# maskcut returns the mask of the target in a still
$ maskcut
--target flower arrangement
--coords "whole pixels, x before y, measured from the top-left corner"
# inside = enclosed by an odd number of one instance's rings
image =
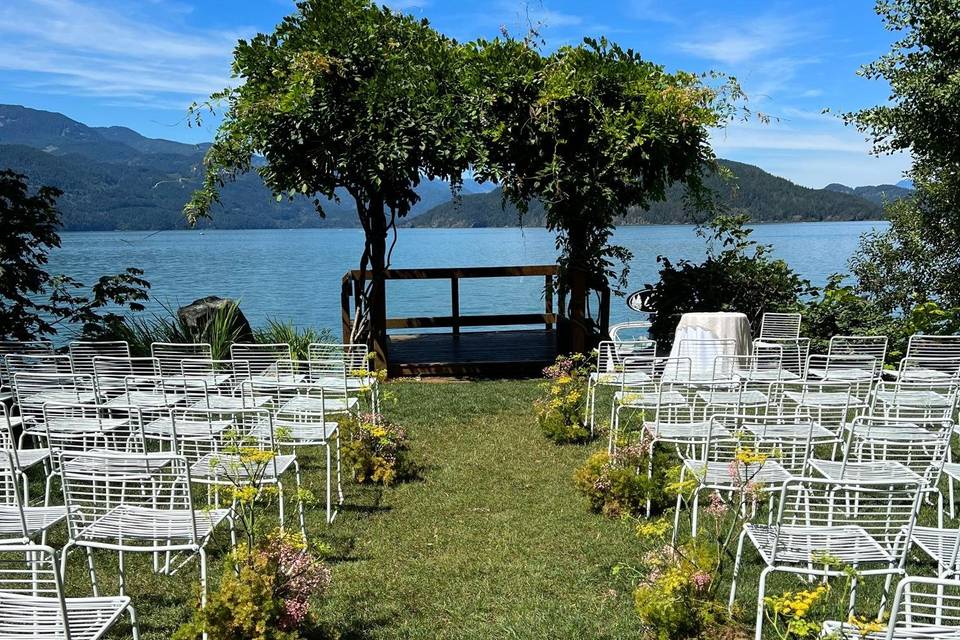
[[[355,417],[345,418],[340,421],[341,431],[346,441],[343,447],[343,459],[358,483],[372,482],[388,486],[396,482],[412,478],[416,475],[417,469],[410,457],[408,436],[406,430],[389,422],[379,414],[368,413]]]
[[[277,531],[267,536],[254,549],[242,543],[229,555],[218,590],[212,595],[204,608],[198,608],[192,620],[181,627],[173,636],[173,640],[195,640],[205,636],[211,640],[233,640],[237,638],[252,640],[295,640],[317,623],[310,601],[322,595],[330,585],[331,570],[307,549],[302,536]]]
[[[592,510],[610,517],[617,517],[638,515],[645,510],[648,500],[653,511],[659,512],[668,505],[668,497],[663,488],[665,484],[664,459],[668,454],[663,451],[656,451],[653,477],[649,477],[647,472],[650,449],[648,442],[644,440],[636,444],[619,447],[612,456],[605,451],[597,451],[574,473],[574,481],[577,487],[589,500]]]
[[[571,443],[584,442],[592,436],[585,420],[586,386],[590,371],[590,366],[586,356],[582,354],[559,355],[553,364],[543,369],[544,381],[540,386],[543,395],[535,402],[537,420],[545,436],[557,443]]]

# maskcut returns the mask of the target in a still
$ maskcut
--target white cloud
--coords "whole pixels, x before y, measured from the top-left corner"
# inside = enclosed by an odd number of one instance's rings
[[[678,43],[680,49],[697,56],[716,61],[732,66],[755,60],[761,57],[787,48],[808,38],[810,34],[802,26],[803,22],[797,17],[789,17],[768,15],[733,24],[723,25],[712,24],[696,36]]]
[[[71,0],[7,0],[0,8],[0,70],[30,73],[33,78],[19,85],[42,91],[129,98],[136,101],[148,101],[154,97],[182,96],[184,105],[194,98],[200,98],[230,83],[229,68],[232,50],[241,32],[183,30],[173,31],[157,26],[146,15],[135,18],[121,6],[87,4]]]

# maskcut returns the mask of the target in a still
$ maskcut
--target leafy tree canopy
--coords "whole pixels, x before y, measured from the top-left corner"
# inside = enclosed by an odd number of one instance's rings
[[[30,340],[52,335],[64,324],[74,325],[82,335],[93,338],[109,334],[123,320],[116,307],[125,307],[133,311],[143,310],[142,301],[146,300],[149,283],[142,279],[143,271],[131,268],[119,274],[101,277],[88,294],[80,291],[85,286],[71,277],[50,275],[46,269],[50,250],[60,246],[60,216],[55,203],[61,192],[53,187],[40,187],[34,195],[30,193],[26,177],[9,170],[0,171],[0,217],[4,225],[4,232],[0,237],[0,339]]]
[[[888,205],[891,229],[864,237],[859,255],[850,263],[861,291],[886,312],[907,313],[913,305],[932,299],[952,305],[960,304],[960,147],[960,0],[881,0],[875,5],[888,30],[900,32],[901,38],[892,45],[891,51],[859,70],[865,78],[885,80],[892,88],[889,102],[845,115],[846,120],[873,138],[875,154],[903,151],[912,154],[913,164],[910,173],[917,188],[914,197]]]
[[[606,41],[586,39],[582,45],[562,47],[547,57],[538,52],[532,39],[519,40],[506,36],[489,41],[478,41],[468,48],[465,81],[469,87],[480,141],[475,166],[478,177],[502,183],[505,196],[523,211],[530,199],[538,199],[545,207],[547,228],[557,231],[562,268],[586,271],[595,287],[615,277],[614,262],[630,258],[626,249],[608,244],[617,216],[623,216],[631,205],[643,207],[665,198],[668,187],[677,182],[685,184],[692,209],[712,209],[712,194],[703,181],[708,169],[716,168],[708,139],[710,128],[721,124],[734,112],[730,98],[741,95],[734,82],[719,89],[709,86],[702,76],[681,72],[670,74],[662,67],[642,59],[638,53]]]

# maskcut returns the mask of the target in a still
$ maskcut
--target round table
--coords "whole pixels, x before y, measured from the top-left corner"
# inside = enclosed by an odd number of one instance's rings
[[[677,326],[670,358],[689,358],[691,362],[691,371],[695,377],[712,376],[716,356],[742,356],[750,354],[752,342],[750,324],[745,314],[737,312],[697,312],[683,314]]]

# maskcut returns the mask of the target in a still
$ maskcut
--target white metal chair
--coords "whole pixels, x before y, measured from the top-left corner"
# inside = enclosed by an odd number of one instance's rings
[[[322,385],[312,384],[291,385],[291,384],[262,382],[254,386],[254,392],[257,396],[264,395],[271,398],[270,408],[273,415],[273,428],[277,447],[280,451],[291,450],[295,455],[300,448],[319,446],[325,450],[325,478],[326,518],[328,523],[332,523],[344,498],[341,481],[340,436],[339,423],[329,418],[325,408],[325,389]],[[333,508],[332,486],[335,454],[337,508]],[[260,439],[270,438],[267,430],[269,423],[265,422],[259,428],[257,435]]]
[[[896,380],[908,382],[947,382],[960,380],[960,358],[942,357],[904,357],[899,363],[897,372],[885,371]]]
[[[23,449],[25,440],[29,437],[44,437],[43,416],[43,408],[46,403],[63,404],[94,404],[98,396],[92,391],[93,382],[89,376],[51,373],[15,373],[14,384],[17,396],[17,402],[22,420],[22,431],[18,448]]]
[[[811,452],[813,421],[806,416],[761,416],[750,414],[713,416],[709,421],[710,427],[701,458],[682,457],[681,484],[688,475],[695,479],[691,512],[692,535],[696,536],[700,495],[703,491],[730,492],[741,491],[753,484],[780,485],[792,478],[801,476]],[[678,529],[682,496],[678,495],[675,514],[674,536]],[[744,453],[759,459],[745,464],[739,457]]]
[[[205,606],[207,574],[205,546],[216,528],[230,513],[229,509],[195,509],[192,501],[190,472],[186,458],[170,453],[125,453],[109,451],[59,453],[65,502],[68,509],[69,539],[62,553],[64,567],[73,547],[84,549],[87,555],[88,569],[95,596],[100,594],[93,558],[93,549],[117,551],[119,560],[120,595],[124,595],[126,581],[124,559],[125,552],[142,553],[167,554],[164,572],[173,574],[197,555],[200,564],[201,604]]]
[[[48,530],[66,518],[66,508],[62,506],[31,506],[22,499],[19,479],[12,469],[14,464],[10,451],[2,451],[0,455],[0,544],[13,540],[27,543],[39,536],[45,541]]]
[[[4,638],[23,640],[98,640],[106,635],[108,631],[126,611],[130,616],[133,639],[137,640],[139,636],[135,611],[128,597],[66,597],[54,550],[50,547],[32,544],[19,544],[1,543],[0,548],[0,626]]]
[[[623,376],[620,382],[620,390],[614,393],[612,413],[613,418],[609,436],[608,450],[613,453],[623,430],[621,423],[625,413],[638,414],[640,428],[652,432],[656,441],[661,434],[660,427],[664,427],[663,436],[669,439],[674,435],[681,436],[665,425],[690,425],[700,436],[699,441],[705,441],[708,426],[702,422],[694,426],[693,406],[689,398],[693,388],[690,383],[690,359],[666,359],[657,362],[657,369],[646,379],[642,376]],[[627,358],[624,365],[629,372],[633,366],[652,368],[649,360]]]
[[[955,579],[938,579],[922,577],[906,577],[899,581],[892,604],[892,614],[882,631],[871,631],[845,621],[825,621],[822,626],[822,636],[869,640],[955,640],[960,637],[960,582]]]
[[[881,416],[858,416],[849,424],[847,440],[842,460],[810,459],[810,468],[823,477],[834,480],[861,481],[922,482],[923,491],[937,493],[939,522],[942,526],[943,500],[938,487],[940,478],[949,448],[953,425],[949,418],[930,418],[922,420]]]
[[[592,433],[595,429],[596,417],[595,403],[597,390],[601,386],[620,388],[625,380],[632,382],[650,381],[654,373],[656,358],[656,343],[648,340],[624,342],[603,341],[598,344],[595,371],[591,372],[588,378],[586,404],[585,408],[587,421]]]
[[[818,426],[832,434],[830,438],[821,439],[815,435],[815,444],[833,444],[833,456],[845,439],[844,428],[849,421],[866,410],[866,401],[858,398],[853,392],[855,383],[844,381],[792,381],[781,383],[777,394],[781,401],[779,412],[785,415],[810,415]],[[862,384],[869,390],[869,381]]]
[[[308,346],[308,355],[309,381],[315,384],[319,384],[341,395],[345,394],[359,399],[364,395],[369,395],[369,407],[372,412],[379,412],[380,408],[379,404],[380,390],[377,378],[371,374],[368,345],[362,344],[312,343]]]
[[[182,378],[165,380],[168,387],[182,384],[182,392],[186,395],[185,406],[201,409],[226,410],[262,407],[271,400],[270,395],[254,395],[248,363],[243,361],[202,359],[186,359],[181,361]]]
[[[173,439],[176,452],[189,461],[191,482],[208,487],[211,501],[217,503],[220,490],[229,490],[256,480],[261,489],[270,486],[275,487],[278,500],[280,528],[285,526],[284,478],[292,474],[298,497],[301,486],[299,465],[295,453],[280,453],[276,438],[272,413],[265,409],[213,410],[186,408],[171,408],[170,413],[173,423]],[[306,536],[303,501],[297,499],[300,531]],[[249,460],[247,454],[250,450],[270,453],[268,459]]]
[[[948,419],[952,418],[956,409],[960,392],[960,380],[946,379],[942,380],[910,381],[902,378],[895,381],[882,381],[875,386],[872,396],[871,414],[895,417],[937,418]]]
[[[799,338],[802,319],[801,313],[764,313],[761,319],[761,325],[758,339],[763,340],[795,340]]]
[[[774,571],[810,577],[816,576],[833,577],[845,575],[846,567],[856,567],[859,578],[885,575],[887,591],[894,575],[903,575],[906,557],[921,497],[921,482],[895,483],[891,481],[855,482],[805,478],[795,478],[784,483],[777,498],[774,520],[769,524],[745,523],[739,540],[730,595],[729,606],[733,606],[744,544],[747,539],[758,553],[764,566],[759,579],[755,639],[761,640],[766,579]],[[853,611],[856,597],[857,579],[851,589],[849,610]]]
[[[185,359],[212,359],[212,345],[205,343],[156,343],[151,343],[151,356],[157,360],[161,375],[168,376],[181,376],[181,361]]]

